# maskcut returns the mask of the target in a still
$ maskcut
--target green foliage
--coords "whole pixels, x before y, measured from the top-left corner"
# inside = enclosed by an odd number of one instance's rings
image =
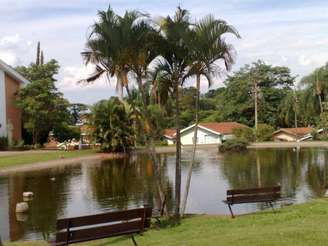
[[[224,143],[219,146],[219,151],[223,153],[226,152],[242,152],[247,150],[248,141],[244,139],[239,139],[235,138],[237,139],[230,139],[224,142]]]
[[[115,97],[108,100],[103,100],[94,105],[92,109],[91,124],[94,128],[94,136],[97,142],[102,143],[102,151],[115,152],[128,152],[130,148],[134,145],[134,133],[132,112],[129,106],[125,103],[121,102],[118,98]]]
[[[311,132],[312,138],[314,140],[322,140],[320,138],[320,134],[318,133],[316,129]]]
[[[327,133],[325,134],[317,134],[314,136],[314,140],[327,141],[328,141],[328,134]]]
[[[78,123],[80,123],[80,117],[83,113],[87,112],[88,108],[88,106],[84,104],[80,103],[72,103],[74,104],[70,104],[68,109],[70,114],[71,119],[70,121],[72,125],[74,125]]]
[[[153,104],[148,106],[148,110],[150,117],[149,121],[154,129],[152,129],[152,133],[153,135],[156,139],[160,139],[162,137],[162,133],[166,126],[165,117],[165,111],[160,105],[156,104]]]
[[[233,133],[237,139],[239,139],[244,140],[248,142],[252,142],[255,141],[255,137],[254,130],[252,128],[248,128],[249,127],[245,128],[237,128],[233,129]]]
[[[0,137],[0,150],[7,150],[8,148],[8,138],[6,137]]]
[[[73,138],[77,140],[80,139],[80,130],[78,126],[67,125],[69,124],[66,123],[62,123],[64,124],[58,125],[54,128],[54,134],[58,141],[61,142],[62,142],[73,139]]]
[[[42,65],[31,64],[29,67],[18,67],[17,70],[20,73],[31,82],[24,87],[19,91],[17,103],[23,112],[23,123],[24,127],[33,137],[33,144],[42,143],[46,141],[49,131],[65,122],[70,118],[67,109],[69,104],[67,100],[64,99],[62,94],[56,89],[54,76],[58,73],[59,66],[56,60],[52,60],[47,63]]]
[[[271,125],[279,125],[278,118],[278,109],[280,102],[291,88],[294,82],[295,78],[290,74],[290,70],[286,67],[272,66],[266,64],[259,60],[258,62],[245,66],[228,78],[225,82],[226,88],[218,95],[218,102],[222,107],[223,118],[227,120],[240,122],[250,126],[254,125],[254,81],[257,81],[257,85],[259,89],[259,96],[258,100],[259,110],[259,121]]]
[[[271,126],[267,124],[258,124],[258,127],[256,133],[256,140],[259,141],[271,141],[272,139],[272,133],[274,132],[274,128]]]

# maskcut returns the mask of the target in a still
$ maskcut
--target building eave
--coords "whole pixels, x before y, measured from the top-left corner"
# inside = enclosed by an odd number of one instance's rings
[[[198,126],[199,128],[207,131],[219,136],[223,134],[222,133],[218,132],[203,126],[200,124],[198,124]],[[196,124],[195,123],[181,130],[180,133],[181,134],[195,127]]]
[[[0,59],[0,69],[2,70],[10,76],[15,79],[22,83],[24,85],[29,84],[27,83],[31,83],[21,75],[14,69],[10,66],[5,63],[5,62]]]

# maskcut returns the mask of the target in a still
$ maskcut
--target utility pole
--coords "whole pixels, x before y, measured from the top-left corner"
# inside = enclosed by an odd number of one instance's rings
[[[257,130],[258,124],[258,88],[256,80],[254,80],[254,104],[255,108],[254,106],[255,110],[255,130]]]
[[[296,92],[295,91],[294,89],[294,120],[295,128],[298,128],[297,118],[298,104],[299,103]]]

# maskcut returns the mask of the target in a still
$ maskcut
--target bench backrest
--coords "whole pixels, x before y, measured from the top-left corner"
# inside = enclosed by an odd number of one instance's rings
[[[125,235],[135,233],[141,233],[150,226],[152,214],[152,207],[144,207],[146,208],[141,208],[122,211],[114,212],[85,216],[61,219],[57,220],[56,245],[60,245],[85,241],[86,241],[114,236]]]
[[[263,187],[259,188],[241,189],[237,189],[227,190],[227,200],[232,203],[235,197],[237,201],[238,199],[239,198],[248,198],[246,197],[256,198],[257,196],[263,198],[267,197],[268,200],[272,199],[273,200],[279,199],[280,198],[281,186],[276,186],[272,187]]]

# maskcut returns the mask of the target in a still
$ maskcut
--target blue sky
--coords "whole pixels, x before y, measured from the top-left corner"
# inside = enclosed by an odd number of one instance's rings
[[[292,73],[300,77],[310,72],[316,67],[320,66],[327,62],[328,52],[328,2],[324,1],[291,0],[287,1],[275,0],[227,0],[213,1],[203,0],[175,1],[171,0],[161,1],[156,0],[150,1],[125,0],[121,1],[85,0],[59,0],[55,1],[41,0],[0,0],[0,58],[13,66],[20,65],[26,65],[35,59],[36,42],[40,40],[46,59],[54,58],[58,60],[61,66],[57,86],[71,102],[92,103],[115,94],[115,87],[104,80],[89,86],[75,84],[77,80],[86,76],[89,71],[84,68],[80,53],[83,50],[89,28],[95,21],[97,10],[105,10],[109,3],[117,13],[123,14],[125,10],[137,9],[148,13],[155,17],[173,14],[179,4],[190,11],[193,19],[198,19],[208,14],[212,14],[219,18],[226,20],[237,28],[243,39],[237,40],[227,36],[227,40],[233,44],[237,53],[236,63],[233,67],[233,71],[248,63],[261,59],[270,64],[287,66],[291,68]],[[222,81],[218,78],[215,87],[222,86]],[[203,91],[207,90],[205,82],[202,87]]]

